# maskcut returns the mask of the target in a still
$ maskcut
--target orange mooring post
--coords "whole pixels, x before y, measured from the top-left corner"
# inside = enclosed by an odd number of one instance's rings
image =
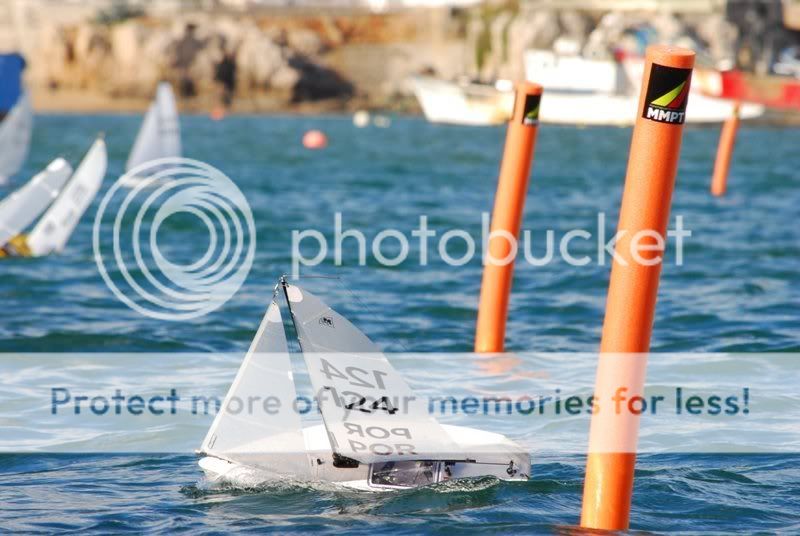
[[[737,133],[739,125],[739,103],[734,105],[731,117],[726,120],[722,128],[714,169],[711,187],[711,193],[715,196],[723,196],[726,192],[728,176]]]
[[[509,122],[491,224],[481,289],[475,343],[475,353],[495,353],[503,351],[507,313],[512,282],[514,254],[517,250],[516,243],[520,230],[538,127],[538,121],[542,90],[541,86],[528,82],[517,84],[513,114]]]
[[[632,140],[618,228],[625,233],[616,242],[601,342],[594,396],[599,409],[592,415],[581,521],[583,528],[621,530],[628,529],[639,420],[632,410],[625,416],[616,415],[612,396],[623,385],[628,399],[643,391],[646,357],[649,347],[662,262],[651,263],[663,255],[664,251],[654,251],[652,247],[657,244],[654,232],[665,238],[681,143],[686,106],[695,54],[690,50],[666,46],[652,46],[647,49],[643,83]]]

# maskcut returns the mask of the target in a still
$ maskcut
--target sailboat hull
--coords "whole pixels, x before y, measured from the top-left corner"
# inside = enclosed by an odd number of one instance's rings
[[[411,79],[413,90],[427,120],[434,123],[475,126],[497,125],[506,122],[510,117],[513,104],[513,93],[498,91],[492,86],[477,84],[461,85],[429,77],[419,76]]]
[[[210,482],[242,488],[262,487],[281,482],[314,483],[329,483],[356,490],[379,491],[411,488],[419,485],[389,485],[379,482],[375,475],[375,467],[386,463],[360,464],[350,467],[336,467],[324,425],[303,428],[306,452],[261,453],[246,463],[209,455],[202,457],[198,463]],[[427,464],[434,469],[431,474],[421,485],[466,478],[491,477],[509,481],[523,481],[528,479],[530,470],[530,455],[515,443],[501,435],[472,428],[448,425],[441,425],[461,449],[460,460],[452,460],[445,454],[442,458],[409,463]],[[293,466],[297,469],[293,473],[286,470]],[[399,463],[396,458],[387,463]],[[240,458],[235,454],[231,454],[231,458]]]

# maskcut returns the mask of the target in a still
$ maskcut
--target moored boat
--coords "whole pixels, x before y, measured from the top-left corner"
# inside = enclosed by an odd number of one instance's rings
[[[588,59],[575,55],[561,55],[545,50],[530,50],[525,53],[526,79],[542,84],[544,89],[539,120],[544,123],[563,124],[631,126],[636,120],[640,89],[638,81],[642,79],[641,72],[645,66],[642,58],[629,57],[604,60]],[[689,94],[685,121],[690,124],[710,124],[721,123],[732,115],[735,101],[706,95],[701,90],[702,84],[692,85]],[[764,107],[757,104],[742,104],[739,114],[743,120],[759,118],[764,112]]]
[[[434,123],[481,126],[502,124],[510,118],[513,101],[513,92],[507,87],[469,82],[463,83],[451,82],[428,76],[417,76],[410,79],[413,89],[427,120]]]

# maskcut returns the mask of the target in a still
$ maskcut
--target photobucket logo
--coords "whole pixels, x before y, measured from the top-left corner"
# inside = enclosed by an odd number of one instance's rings
[[[250,207],[244,195],[230,179],[214,167],[195,160],[180,158],[168,158],[148,162],[126,173],[112,186],[101,201],[94,223],[93,246],[95,260],[102,277],[115,296],[129,307],[146,316],[163,320],[185,320],[202,316],[218,308],[233,296],[242,285],[252,265],[255,251],[255,227]],[[191,260],[173,263],[174,256]],[[202,247],[204,239],[207,244],[204,253]]]
[[[382,229],[369,240],[362,230],[344,227],[342,214],[338,212],[334,214],[333,231],[333,248],[324,233],[316,229],[294,230],[292,234],[292,276],[300,277],[300,267],[315,267],[328,260],[332,249],[334,265],[339,266],[344,264],[345,251],[357,250],[359,267],[368,264],[368,251],[372,257],[369,262],[391,267],[410,261],[426,267],[434,254],[447,265],[456,267],[466,265],[478,254],[484,264],[503,266],[515,261],[537,266],[546,266],[559,258],[571,266],[584,266],[594,262],[604,267],[610,258],[625,266],[631,263],[647,266],[655,265],[662,262],[668,240],[675,250],[674,261],[677,266],[683,266],[684,238],[691,237],[692,232],[684,227],[683,216],[675,216],[674,228],[667,230],[665,237],[650,229],[629,234],[625,229],[610,236],[606,229],[606,216],[604,212],[597,213],[596,229],[571,229],[557,237],[558,233],[552,229],[539,231],[523,230],[519,239],[504,230],[490,230],[490,215],[482,212],[480,236],[476,237],[465,229],[448,229],[442,233],[428,226],[428,217],[421,214],[417,227],[407,234],[397,229]],[[534,252],[534,243],[544,245],[544,252]],[[415,247],[416,257],[412,258],[412,243]]]

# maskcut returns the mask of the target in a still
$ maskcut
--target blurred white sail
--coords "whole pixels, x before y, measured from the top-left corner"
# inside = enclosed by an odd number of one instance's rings
[[[72,173],[72,167],[62,158],[58,158],[49,164],[47,168],[35,176],[24,185],[0,202],[0,247],[4,246],[31,224],[42,214],[58,195],[60,190]]]
[[[182,153],[181,146],[179,118],[175,98],[170,84],[162,81],[158,86],[155,98],[148,110],[131,151],[126,166],[126,172],[142,164],[153,160],[170,157],[180,157]]]
[[[28,235],[26,241],[32,256],[39,256],[62,251],[68,241],[81,217],[93,200],[99,190],[106,172],[107,162],[106,143],[101,139],[97,139],[87,153],[75,172],[52,205]]]
[[[16,174],[21,168],[24,163],[28,153],[33,124],[33,111],[27,93],[23,92],[15,105],[4,119],[0,123],[0,184],[7,182],[8,178]]]

